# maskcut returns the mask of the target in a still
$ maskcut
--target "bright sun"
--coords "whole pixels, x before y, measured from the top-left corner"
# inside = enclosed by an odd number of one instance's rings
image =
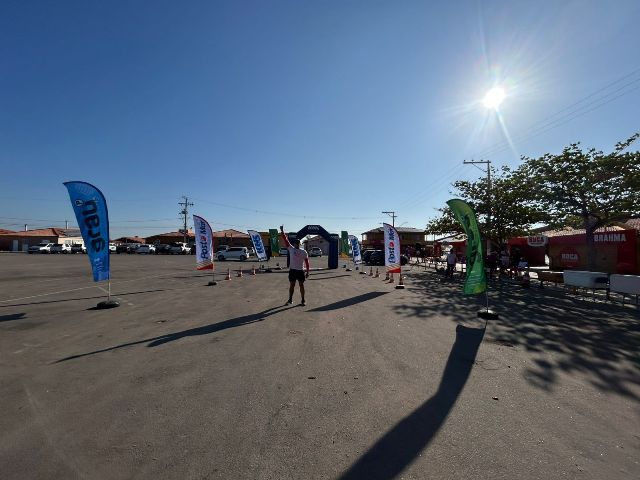
[[[487,92],[483,99],[483,103],[486,108],[493,109],[498,109],[500,105],[503,101],[505,97],[505,92],[503,88],[499,87],[494,87]]]

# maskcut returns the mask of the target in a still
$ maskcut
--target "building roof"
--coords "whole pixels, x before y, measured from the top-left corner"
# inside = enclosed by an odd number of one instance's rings
[[[178,231],[173,231],[175,232],[170,232],[152,235],[151,236],[145,238],[169,237],[183,237],[184,235],[182,232]],[[189,238],[193,238],[194,234],[193,230],[189,229],[187,233],[187,237]]]
[[[80,229],[71,229],[55,228],[51,228],[37,229],[24,231],[20,231],[4,233],[0,233],[0,234],[5,235],[24,237],[81,237]]]
[[[138,236],[124,236],[113,240],[113,242],[126,243],[146,243],[146,239]]]
[[[414,228],[410,227],[395,227],[396,231],[399,233],[425,233],[425,230],[423,229]],[[365,232],[362,234],[375,233],[383,233],[384,231],[383,227],[378,227],[371,230]]]
[[[226,230],[222,230],[213,232],[214,239],[215,238],[225,238],[225,237],[229,238],[233,237],[234,238],[250,238],[248,234],[234,229],[228,229]]]
[[[624,222],[624,226],[630,229],[640,230],[640,218],[633,218]]]
[[[636,219],[631,219],[624,222],[620,222],[614,225],[599,228],[594,232],[600,233],[627,230],[640,230],[640,218]],[[586,230],[569,227],[558,229],[551,229],[547,230],[541,229],[540,234],[550,237],[566,236],[573,235],[581,235],[586,234]]]
[[[0,229],[0,234],[7,234],[16,233],[13,231],[4,229]]]

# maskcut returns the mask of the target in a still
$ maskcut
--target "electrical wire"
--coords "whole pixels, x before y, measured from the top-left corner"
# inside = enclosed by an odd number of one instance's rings
[[[525,143],[538,136],[552,129],[565,124],[577,118],[585,115],[639,89],[640,77],[636,78],[613,90],[603,95],[598,95],[614,86],[640,72],[640,67],[632,72],[602,87],[589,95],[543,119],[530,125],[527,129],[512,137],[512,142]],[[476,156],[479,158],[487,157],[501,152],[511,147],[507,140],[503,140],[479,152]],[[595,97],[598,97],[589,102],[586,101]]]

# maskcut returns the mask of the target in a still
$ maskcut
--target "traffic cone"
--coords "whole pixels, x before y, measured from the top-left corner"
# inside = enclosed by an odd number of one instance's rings
[[[376,268],[376,272],[375,273],[374,278],[379,278],[380,274],[379,275],[379,270],[380,269]]]
[[[242,276],[243,278],[243,274],[241,266],[238,271],[237,277],[241,278]]]
[[[256,271],[255,266],[252,266],[252,270],[251,275],[254,276],[256,275]]]
[[[228,270],[225,280],[229,281],[231,280],[230,269],[229,267]]]
[[[370,267],[370,271],[368,275],[371,277],[372,275],[373,277],[373,269],[374,268]]]
[[[399,276],[399,284],[394,287],[397,289],[404,289],[405,287],[404,283],[403,282],[403,277],[401,273]]]
[[[386,275],[384,279],[384,281],[389,281],[390,277],[389,278],[389,273],[387,270]]]

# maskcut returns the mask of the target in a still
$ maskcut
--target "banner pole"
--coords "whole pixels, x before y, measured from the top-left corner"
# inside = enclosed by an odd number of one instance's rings
[[[209,283],[208,281],[208,286],[214,286],[218,284],[215,280],[215,250],[214,252],[215,245],[215,241],[213,235],[213,231],[209,225],[209,229],[211,232],[211,253],[212,275],[212,279]]]
[[[110,275],[109,273],[108,282],[108,297],[107,301],[109,302],[110,301],[111,291]]]
[[[485,288],[486,300],[486,311],[489,312],[489,302],[488,289],[488,285],[486,289]]]

